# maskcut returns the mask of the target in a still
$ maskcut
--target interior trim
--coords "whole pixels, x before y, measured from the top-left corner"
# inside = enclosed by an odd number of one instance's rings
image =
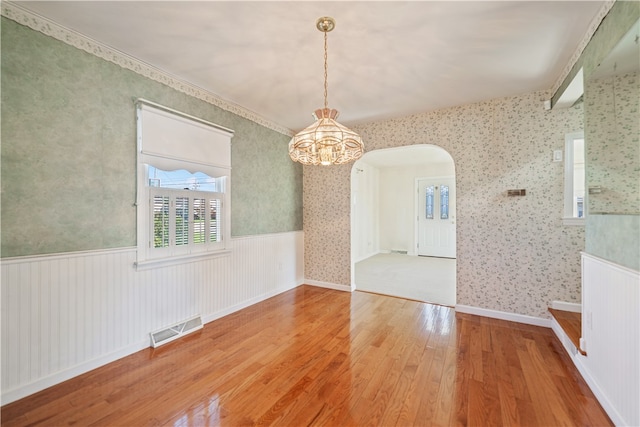
[[[454,307],[456,312],[471,314],[486,317],[493,318],[543,327],[551,328],[551,320],[538,317],[494,310],[471,306],[458,304]]]
[[[569,75],[582,54],[587,45],[595,33],[602,21],[612,8],[616,0],[606,0],[592,21],[583,38],[578,45],[575,51],[551,88],[550,92],[552,97],[556,93],[565,80]]]

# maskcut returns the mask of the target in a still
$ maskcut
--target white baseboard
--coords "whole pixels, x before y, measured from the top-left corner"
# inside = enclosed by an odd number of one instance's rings
[[[149,347],[151,346],[150,338],[139,343],[128,346],[111,353],[90,361],[77,365],[16,389],[2,392],[0,399],[3,405],[13,402],[45,389],[113,362]],[[301,283],[290,286],[281,287],[269,292],[242,302],[238,304],[215,313],[203,317],[203,324],[213,321],[287,291],[296,287]]]
[[[500,311],[458,304],[454,308],[458,312],[493,318],[527,324],[550,328],[551,326],[551,320],[532,316]]]
[[[2,392],[1,401],[3,405],[13,402],[50,387],[58,384],[122,358],[144,349],[150,346],[150,339],[146,339],[142,342],[131,345],[114,352],[56,373],[15,389]]]
[[[228,315],[263,301],[287,291],[293,289],[303,283],[299,283],[291,286],[286,286],[277,288],[271,291],[249,299],[235,305],[203,317],[203,323],[205,324],[221,318]]]
[[[613,404],[611,403],[590,373],[583,361],[586,357],[579,354],[571,358],[574,364],[592,392],[615,426],[629,425],[618,412]]]
[[[363,261],[376,255],[380,254],[380,252],[373,252],[368,254],[367,254],[355,259],[353,263],[354,264]]]
[[[551,308],[554,309],[571,312],[580,313],[582,312],[582,305],[579,303],[573,303],[561,301],[552,301],[551,304]]]
[[[609,417],[615,425],[626,425],[623,419],[605,395],[595,380],[590,373],[587,367],[583,362],[587,356],[582,356],[562,329],[556,320],[552,317],[552,329],[563,346],[569,357],[588,386]]]
[[[578,354],[578,350],[553,316],[552,315],[551,322],[551,328],[571,358],[574,358]]]
[[[348,292],[353,292],[355,289],[350,286],[331,283],[306,279],[304,282],[304,284],[331,289]]]

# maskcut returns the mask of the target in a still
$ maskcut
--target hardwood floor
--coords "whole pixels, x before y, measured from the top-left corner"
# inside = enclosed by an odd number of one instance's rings
[[[605,426],[611,423],[549,329],[453,312],[450,308],[367,293],[348,293],[307,286],[300,287],[206,325],[201,331],[156,349],[147,349],[1,408],[2,426],[45,425],[92,425],[113,426],[168,425],[179,426],[224,425],[344,426],[349,425],[405,426],[448,425],[526,425],[537,426],[580,425]]]

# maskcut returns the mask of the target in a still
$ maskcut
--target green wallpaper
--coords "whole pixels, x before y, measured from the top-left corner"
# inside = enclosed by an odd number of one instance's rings
[[[621,176],[628,176],[631,191],[637,191],[638,171],[632,167],[624,169],[624,163],[637,163],[638,142],[637,131],[637,95],[627,97],[627,104],[635,103],[631,110],[627,109],[628,120],[632,125],[635,116],[635,126],[626,127],[626,132],[633,132],[625,137],[622,126],[611,138],[611,133],[597,107],[604,101],[593,96],[596,92],[590,80],[591,75],[600,63],[640,17],[640,1],[617,1],[603,21],[585,49],[579,61],[584,66],[585,80],[589,90],[585,90],[585,132],[587,148],[587,179],[596,184],[605,185],[605,196],[610,197],[613,189],[626,189],[618,185],[610,186],[611,176],[619,180]],[[594,210],[604,210],[615,212],[636,211],[626,202],[617,206],[609,204],[603,209],[601,202],[595,207],[593,202],[604,196],[593,195],[594,200],[588,199],[588,210],[585,228],[585,252],[636,270],[640,270],[640,215],[609,215],[593,214]],[[608,181],[593,178],[594,174],[602,176],[609,176]],[[611,169],[607,172],[604,168],[616,165],[616,170]],[[624,100],[618,99],[618,111]],[[605,153],[609,153],[607,159],[603,158]],[[632,199],[638,199],[635,194]],[[626,140],[626,145],[621,144]]]
[[[135,173],[135,98],[145,98],[234,130],[236,134],[232,140],[231,218],[232,236],[238,236],[302,230],[302,166],[290,161],[287,152],[289,137],[185,94],[27,28],[3,17],[1,29],[1,118],[2,122],[1,173],[1,256],[5,257],[136,246]]]
[[[613,261],[620,265],[639,271],[640,271],[640,215],[590,215],[586,217],[585,238],[585,252],[599,257],[605,259]]]

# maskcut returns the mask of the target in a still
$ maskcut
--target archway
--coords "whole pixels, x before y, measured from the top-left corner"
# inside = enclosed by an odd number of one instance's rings
[[[455,216],[455,167],[453,159],[447,151],[438,146],[421,144],[370,151],[353,165],[351,175],[351,289],[390,295],[444,305],[455,306],[456,301]]]

